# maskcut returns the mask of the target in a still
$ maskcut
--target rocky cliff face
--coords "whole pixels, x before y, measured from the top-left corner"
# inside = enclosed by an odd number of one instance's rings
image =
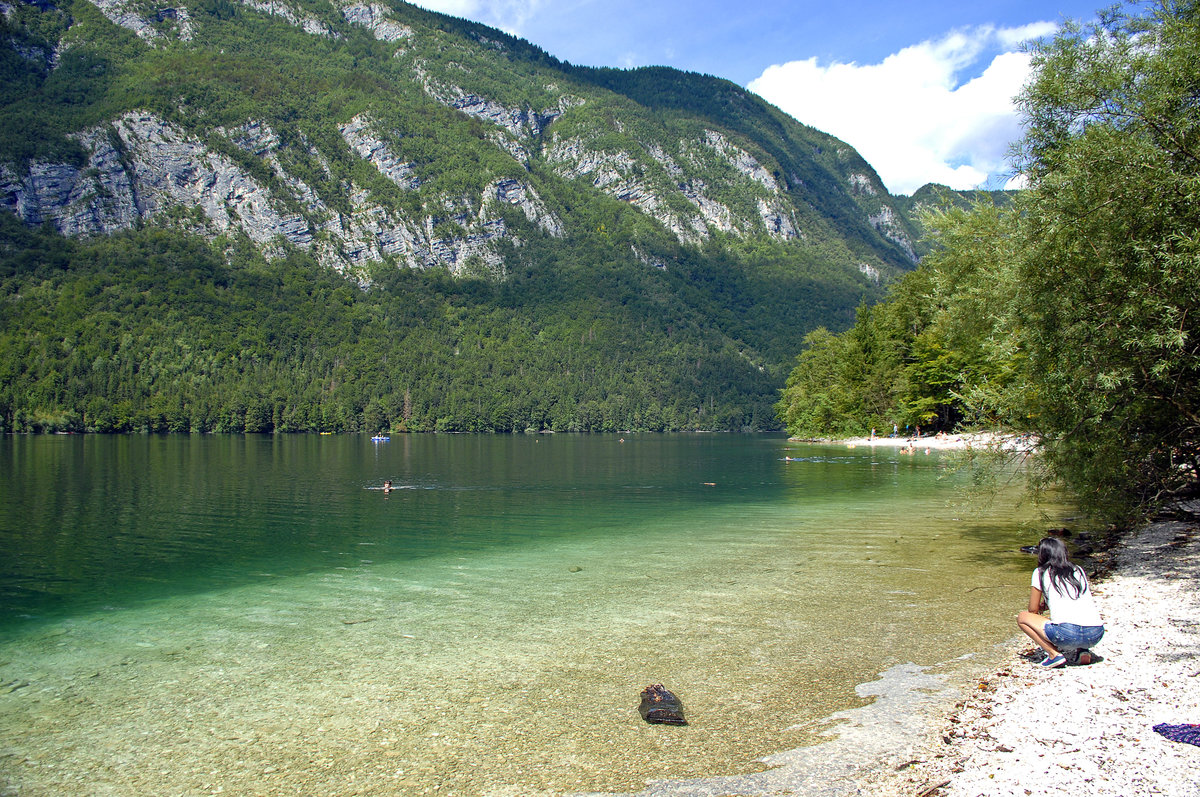
[[[642,143],[633,151],[601,149],[580,137],[560,137],[552,131],[541,155],[559,175],[572,180],[588,179],[592,186],[613,197],[630,204],[661,222],[684,243],[700,243],[716,231],[741,235],[763,234],[782,240],[800,237],[794,215],[774,178],[752,155],[728,142],[721,134],[709,130],[695,139],[677,140],[677,156],[670,155],[659,142]],[[711,175],[715,169],[721,179],[720,189],[722,193],[752,198],[753,204],[737,210],[717,199]]]
[[[551,236],[566,235],[565,223],[535,188],[547,180],[564,180],[590,187],[651,217],[684,244],[701,244],[718,233],[744,238],[763,236],[779,242],[804,241],[807,231],[798,209],[817,205],[798,178],[784,182],[752,143],[705,125],[661,120],[643,111],[635,135],[612,113],[601,124],[586,115],[606,99],[568,81],[541,84],[535,94],[549,98],[545,103],[503,101],[472,83],[472,69],[455,63],[462,80],[430,60],[447,49],[447,34],[397,17],[397,6],[335,0],[323,17],[316,4],[279,0],[240,0],[242,8],[278,19],[325,41],[340,40],[353,28],[367,29],[375,40],[395,45],[394,56],[426,98],[483,124],[486,139],[512,167],[479,173],[478,187],[466,193],[446,193],[423,178],[429,166],[404,155],[404,134],[388,128],[370,108],[334,125],[345,152],[323,150],[301,135],[280,136],[268,121],[248,118],[236,125],[185,128],[146,108],[133,108],[104,123],[73,132],[84,162],[39,159],[0,165],[0,205],[30,225],[49,224],[69,236],[103,235],[149,222],[179,227],[211,237],[244,234],[270,254],[294,247],[307,250],[332,267],[363,274],[371,262],[389,261],[415,268],[435,266],[503,272],[500,241],[520,246],[522,233],[512,225]],[[135,0],[91,0],[111,22],[134,32],[147,48],[198,46],[198,16],[181,5],[157,8]],[[914,249],[903,224],[873,174],[852,174],[844,189],[858,204],[862,220],[911,259]],[[389,201],[377,184],[329,168],[330,159],[343,156],[356,158],[381,176],[398,198]],[[9,45],[46,72],[56,69],[58,51],[12,38]],[[506,57],[506,45],[480,34],[454,45],[475,58]],[[301,178],[297,163],[317,164],[323,184]]]
[[[145,13],[144,5],[124,0],[91,0],[105,16],[113,22],[132,31],[145,41],[155,44],[161,44],[174,38],[184,41],[191,41],[194,32],[190,16],[186,8],[173,6],[159,8],[151,13]]]
[[[89,236],[129,229],[144,220],[158,220],[213,237],[240,231],[270,253],[289,245],[316,252],[322,261],[340,270],[394,257],[407,266],[421,268],[440,264],[456,271],[473,255],[494,270],[502,266],[493,242],[512,236],[498,210],[513,206],[550,235],[562,235],[561,224],[546,208],[532,188],[514,180],[496,180],[481,197],[447,200],[437,213],[414,219],[384,208],[359,186],[347,185],[353,211],[344,214],[329,207],[312,188],[283,170],[278,157],[279,139],[268,125],[255,121],[224,133],[233,145],[267,162],[278,182],[269,188],[246,173],[239,165],[154,115],[129,113],[109,125],[82,131],[77,137],[88,156],[84,165],[35,162],[22,175],[0,165],[0,204],[32,226],[49,223],[67,236]],[[399,161],[370,129],[369,119],[358,117],[340,127],[349,146],[395,184],[410,191],[419,185],[410,165]],[[466,231],[462,236],[438,237],[433,228],[449,218]]]

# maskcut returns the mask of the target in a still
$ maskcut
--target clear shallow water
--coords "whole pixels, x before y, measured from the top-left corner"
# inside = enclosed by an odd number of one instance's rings
[[[0,544],[6,552],[0,579],[0,781],[26,793],[105,792],[409,793],[520,794],[639,789],[646,780],[754,772],[763,756],[811,743],[834,711],[863,704],[854,687],[903,662],[934,665],[1013,636],[1012,617],[1025,600],[1029,561],[1015,550],[1040,536],[1045,523],[1010,494],[984,507],[966,505],[942,459],[882,449],[819,448],[767,436],[710,435],[558,437],[399,436],[380,444],[358,437],[56,437],[0,439]],[[687,729],[645,725],[635,711],[642,686],[663,681],[683,698],[692,724]],[[389,477],[399,489],[386,495],[377,489]]]

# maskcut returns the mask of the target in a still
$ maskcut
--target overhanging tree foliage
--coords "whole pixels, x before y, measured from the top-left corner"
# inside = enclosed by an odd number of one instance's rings
[[[1189,2],[1160,2],[1142,17],[1106,13],[1093,29],[1069,29],[1035,51],[1036,78],[1020,97],[1029,128],[1019,151],[1019,165],[1031,183],[1020,203],[1022,239],[1014,304],[1028,353],[1027,426],[1043,438],[1051,469],[1095,505],[1117,512],[1144,505],[1194,484],[1200,457],[1200,350],[1197,338],[1200,291],[1200,4]]]

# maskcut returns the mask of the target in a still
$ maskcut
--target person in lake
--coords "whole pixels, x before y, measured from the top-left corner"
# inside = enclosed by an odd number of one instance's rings
[[[393,488],[392,484],[392,480],[386,480],[384,484],[382,489],[385,494],[391,492]]]
[[[1037,545],[1038,566],[1033,572],[1028,610],[1020,612],[1017,625],[1047,654],[1040,666],[1047,668],[1059,667],[1067,663],[1090,664],[1094,658],[1090,648],[1099,642],[1105,630],[1084,569],[1071,562],[1065,544],[1057,537],[1046,537]],[[1049,608],[1050,620],[1041,614],[1043,603]]]

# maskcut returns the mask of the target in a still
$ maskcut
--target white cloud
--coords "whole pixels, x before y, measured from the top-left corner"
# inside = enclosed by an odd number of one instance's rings
[[[1008,171],[1007,148],[1020,134],[1019,118],[1012,100],[1030,74],[1029,56],[1017,50],[1020,42],[1055,32],[1053,23],[1037,23],[1019,28],[981,27],[951,32],[940,39],[908,47],[876,64],[819,64],[815,58],[770,67],[747,87],[799,120],[849,142],[874,167],[891,192],[908,194],[927,182],[939,182],[955,188],[971,188]],[[963,74],[986,54],[999,52],[982,72],[962,83]]]
[[[467,19],[476,20],[518,36],[528,21],[542,5],[545,0],[411,0],[414,4],[429,10]]]
[[[1059,27],[1057,23],[1043,21],[1017,27],[997,29],[995,32],[1000,42],[1005,49],[1014,50],[1019,49],[1024,42],[1054,35]]]

